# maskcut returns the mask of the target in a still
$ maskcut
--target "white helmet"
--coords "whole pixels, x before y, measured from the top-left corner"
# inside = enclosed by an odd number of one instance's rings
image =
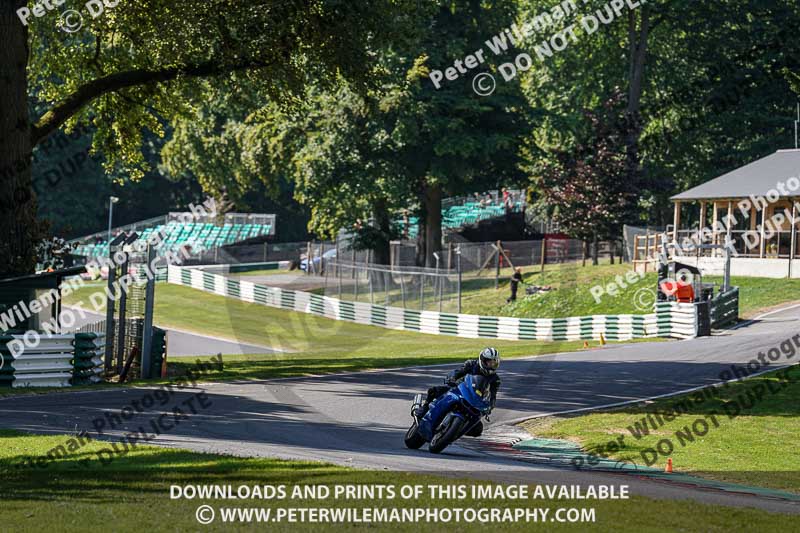
[[[492,347],[486,347],[480,354],[478,360],[481,373],[487,376],[495,373],[500,363],[500,356],[498,351]]]

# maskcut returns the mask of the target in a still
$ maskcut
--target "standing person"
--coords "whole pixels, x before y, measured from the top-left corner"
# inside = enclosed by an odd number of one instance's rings
[[[511,278],[510,283],[511,294],[507,301],[509,303],[516,301],[517,297],[517,292],[519,283],[524,283],[523,276],[522,277],[521,267],[515,267],[514,272]]]
[[[502,201],[504,206],[507,213],[510,212],[511,208],[511,195],[507,189],[507,188],[503,187],[502,190]]]

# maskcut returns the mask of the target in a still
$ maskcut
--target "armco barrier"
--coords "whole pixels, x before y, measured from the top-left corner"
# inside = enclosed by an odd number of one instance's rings
[[[15,387],[64,387],[69,386],[73,371],[72,361],[73,357],[73,343],[74,335],[64,335],[42,336],[39,343],[36,347],[25,347],[23,353],[13,357],[7,347],[7,343],[13,340],[22,340],[22,335],[9,335],[1,338],[3,345],[1,349],[4,357],[4,363],[0,379],[3,385]]]
[[[101,336],[94,333],[79,333],[59,335],[42,335],[36,347],[25,346],[22,353],[13,357],[7,345],[13,340],[23,340],[23,335],[8,335],[0,336],[0,352],[3,356],[0,368],[0,386],[21,387],[64,387],[75,385],[96,383],[102,380],[104,343]]]
[[[687,338],[695,335],[695,310],[693,304],[657,304],[656,313],[644,315],[602,315],[553,319],[498,317],[441,313],[433,311],[421,311],[346,301],[310,293],[265,286],[188,267],[169,266],[168,282],[267,306],[341,320],[391,329],[461,337],[515,340],[597,340],[602,335],[609,340],[628,340],[634,338],[663,336],[668,337]]]
[[[720,294],[710,302],[710,316],[712,328],[719,328],[736,323],[738,321],[739,301],[739,287],[732,287],[727,291]]]

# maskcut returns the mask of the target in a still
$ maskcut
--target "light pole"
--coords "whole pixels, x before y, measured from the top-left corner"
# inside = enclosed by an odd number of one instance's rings
[[[457,289],[458,291],[458,312],[460,315],[462,308],[461,304],[462,288],[462,277],[461,254],[460,246],[455,250],[457,263],[458,285]]]
[[[107,242],[110,243],[111,241],[112,224],[113,212],[113,205],[119,202],[119,198],[114,196],[109,196],[109,216],[108,223]]]

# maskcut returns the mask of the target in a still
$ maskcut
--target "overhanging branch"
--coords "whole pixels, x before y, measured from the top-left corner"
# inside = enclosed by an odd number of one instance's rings
[[[180,76],[195,77],[210,77],[244,70],[266,68],[271,63],[252,60],[231,64],[221,64],[210,62],[197,65],[192,65],[173,67],[154,70],[138,69],[109,75],[92,81],[82,86],[43,115],[31,128],[31,146],[35,146],[59,128],[71,117],[92,101],[100,96],[127,88],[154,83],[159,83],[174,80]]]

